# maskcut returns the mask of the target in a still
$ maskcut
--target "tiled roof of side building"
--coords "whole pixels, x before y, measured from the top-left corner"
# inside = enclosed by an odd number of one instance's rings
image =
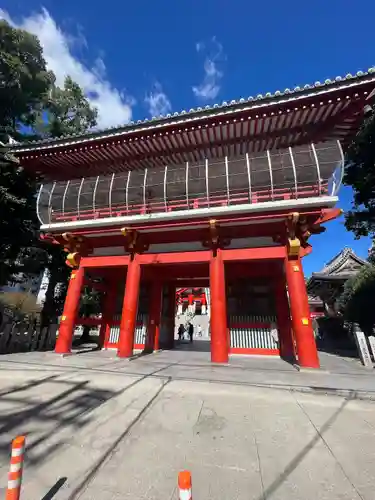
[[[362,265],[366,265],[367,262],[355,254],[353,250],[349,247],[346,247],[336,255],[324,266],[322,270],[317,273],[315,273],[320,275],[324,274],[328,275],[334,273],[349,257]]]
[[[157,129],[169,125],[212,117],[226,115],[234,112],[261,107],[265,107],[270,104],[286,102],[291,101],[345,87],[355,85],[364,81],[375,81],[375,67],[371,67],[366,71],[359,71],[355,74],[348,74],[343,77],[338,76],[333,79],[327,79],[323,82],[317,81],[313,84],[309,84],[302,86],[297,86],[291,89],[287,88],[283,91],[278,90],[273,93],[260,94],[246,98],[242,98],[209,106],[194,108],[148,119],[133,121],[123,126],[98,131],[94,131],[81,135],[69,135],[54,139],[45,139],[41,141],[32,141],[27,143],[10,145],[9,149],[15,152],[20,151],[30,151],[42,145],[60,146],[68,140],[70,144],[87,140],[94,141],[119,136],[125,133],[134,132],[150,129]]]

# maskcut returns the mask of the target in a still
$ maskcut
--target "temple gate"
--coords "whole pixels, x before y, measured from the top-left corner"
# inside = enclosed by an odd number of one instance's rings
[[[39,174],[43,181],[36,201],[43,239],[64,247],[72,272],[56,346],[57,353],[70,353],[74,327],[78,320],[79,297],[87,273],[102,275],[105,290],[100,333],[103,346],[116,348],[120,357],[132,357],[135,348],[151,351],[165,346],[172,347],[177,288],[194,286],[209,289],[211,356],[213,362],[227,362],[230,354],[242,353],[275,354],[296,359],[302,367],[319,368],[319,362],[312,328],[302,264],[303,257],[313,251],[308,238],[325,230],[323,224],[341,215],[335,207],[342,176],[345,147],[362,121],[364,107],[375,86],[374,70],[264,95],[130,124],[120,128],[49,141],[9,146],[24,167]]]

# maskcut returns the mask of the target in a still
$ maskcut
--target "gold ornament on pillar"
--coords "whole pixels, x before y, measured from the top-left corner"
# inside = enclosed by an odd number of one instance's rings
[[[67,255],[66,264],[70,267],[74,268],[78,268],[81,259],[81,255],[77,252],[73,252],[75,253],[70,253]]]
[[[287,239],[287,251],[288,257],[298,257],[299,255],[301,244],[300,239],[296,235],[296,231],[298,222],[300,216],[298,212],[293,213],[289,214],[286,221],[287,233],[288,238]]]

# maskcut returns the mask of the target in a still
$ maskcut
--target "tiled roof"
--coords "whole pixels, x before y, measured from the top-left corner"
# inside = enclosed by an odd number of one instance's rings
[[[375,67],[371,67],[366,71],[359,71],[355,74],[348,74],[344,77],[338,76],[333,79],[327,79],[323,82],[317,81],[313,84],[309,84],[292,88],[287,88],[282,91],[277,90],[273,93],[269,92],[235,100],[227,101],[209,106],[193,108],[172,114],[162,115],[148,119],[132,121],[128,125],[98,131],[94,131],[81,135],[69,135],[61,137],[58,139],[45,139],[41,141],[32,141],[28,143],[9,146],[14,152],[31,150],[40,145],[54,144],[58,147],[62,143],[74,143],[89,140],[99,140],[113,137],[130,132],[136,132],[146,128],[158,128],[178,122],[205,118],[207,116],[218,116],[255,107],[262,107],[277,101],[281,101],[297,99],[309,95],[323,93],[332,89],[348,86],[355,84],[366,79],[372,79],[375,83]]]
[[[330,275],[332,274],[341,267],[343,263],[347,261],[348,259],[352,259],[362,265],[366,265],[368,263],[356,255],[352,249],[348,247],[346,247],[336,255],[324,266],[322,270],[317,273],[312,274],[325,275]]]

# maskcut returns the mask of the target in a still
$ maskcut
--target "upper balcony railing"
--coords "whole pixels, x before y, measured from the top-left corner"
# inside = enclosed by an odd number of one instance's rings
[[[245,153],[241,158],[232,158],[225,156],[221,158],[206,160],[192,164],[188,162],[184,165],[166,165],[162,168],[126,171],[114,174],[55,183],[41,186],[37,201],[38,216],[42,224],[47,224],[112,217],[137,215],[210,208],[245,204],[336,195],[341,184],[343,168],[343,155],[340,143],[336,142],[312,144],[281,150],[275,150],[254,154]]]

